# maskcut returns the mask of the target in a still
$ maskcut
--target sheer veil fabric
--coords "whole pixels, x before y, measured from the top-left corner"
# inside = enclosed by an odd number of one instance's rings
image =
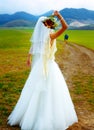
[[[45,47],[45,44],[47,44],[49,36],[50,33],[54,31],[53,30],[44,26],[45,25],[41,22],[47,18],[48,17],[41,16],[43,17],[40,17],[36,25],[32,36],[30,40],[32,42],[32,46],[33,50],[32,48],[32,54],[38,54],[36,53],[40,54],[44,54],[45,52],[44,53],[45,48],[44,50]]]
[[[21,126],[21,130],[66,130],[69,126],[78,121],[76,113],[69,92],[67,85],[65,81],[62,73],[58,65],[55,61],[55,53],[57,49],[56,46],[56,40],[54,40],[52,46],[50,46],[50,38],[49,34],[54,31],[53,30],[45,27],[42,22],[46,17],[40,17],[35,27],[35,29],[33,35],[31,39],[33,46],[32,55],[33,53],[35,62],[30,72],[22,91],[18,101],[8,118],[8,124],[12,126],[17,125]]]

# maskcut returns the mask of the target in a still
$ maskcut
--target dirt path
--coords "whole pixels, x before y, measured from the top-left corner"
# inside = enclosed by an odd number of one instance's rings
[[[74,86],[73,81],[73,76],[77,75],[80,72],[84,74],[85,75],[90,75],[94,76],[94,51],[91,50],[81,46],[75,45],[77,44],[67,43],[69,44],[64,44],[62,45],[63,49],[60,59],[59,57],[56,57],[56,59],[64,75],[64,76],[69,88],[70,88],[71,91],[71,88]],[[94,111],[89,110],[89,107],[91,107],[87,105],[83,105],[85,104],[83,100],[83,104],[77,103],[75,103],[75,105],[79,121],[78,123],[73,125],[73,126],[68,129],[69,130],[94,130]]]
[[[64,71],[65,78],[69,81],[68,82],[70,81],[70,77],[75,74],[79,72],[77,71],[80,70],[84,73],[86,74],[90,74],[94,75],[94,71],[92,71],[94,68],[94,51],[93,51],[82,46],[77,45],[75,44],[69,43],[65,45],[65,44],[62,45],[63,49],[62,54],[61,53],[60,57],[56,57],[58,58],[56,59],[58,63],[59,64],[62,71]],[[59,60],[57,59],[59,58]]]

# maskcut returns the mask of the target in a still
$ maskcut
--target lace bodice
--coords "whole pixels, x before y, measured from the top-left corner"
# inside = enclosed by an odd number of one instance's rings
[[[55,60],[55,52],[57,51],[56,44],[56,40],[53,40],[52,43],[50,39],[49,42],[48,41],[46,45],[45,43],[45,52],[43,56],[43,61],[44,67],[43,71],[44,69],[44,75],[46,75],[47,77],[48,73],[48,64],[49,60],[52,60],[50,61]]]
[[[50,39],[49,41],[46,45],[45,43],[45,53],[44,53],[47,59],[50,60],[48,59],[53,59],[54,61],[55,57],[55,52],[57,51],[56,44],[56,40],[54,40],[51,42],[50,43]]]

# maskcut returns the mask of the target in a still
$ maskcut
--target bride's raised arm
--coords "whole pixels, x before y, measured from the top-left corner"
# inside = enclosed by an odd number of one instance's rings
[[[55,39],[63,33],[68,27],[67,23],[66,22],[59,12],[57,11],[55,11],[54,14],[54,16],[57,16],[61,23],[62,27],[54,33],[50,34],[50,37],[52,40]]]

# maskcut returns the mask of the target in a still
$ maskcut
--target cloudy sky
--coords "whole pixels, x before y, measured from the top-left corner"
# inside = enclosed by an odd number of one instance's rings
[[[85,8],[90,10],[94,10],[94,0],[0,0],[0,14],[5,13],[11,14],[16,12],[19,11],[25,11],[32,14],[37,15],[44,13],[50,10],[60,10],[64,8]]]

